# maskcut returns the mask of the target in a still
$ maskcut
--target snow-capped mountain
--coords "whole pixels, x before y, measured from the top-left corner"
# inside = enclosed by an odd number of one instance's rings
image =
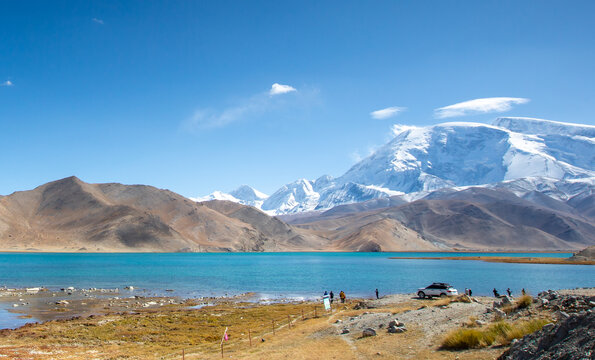
[[[247,185],[243,185],[229,193],[225,193],[220,191],[216,191],[204,197],[190,198],[195,201],[200,202],[215,200],[223,200],[230,201],[259,208],[261,208],[262,204],[269,196]]]
[[[462,122],[445,123],[426,127],[394,126],[394,138],[371,155],[356,164],[338,179],[325,176],[313,181],[302,179],[282,187],[262,203],[261,209],[271,214],[283,214],[326,209],[339,205],[398,195],[409,201],[420,198],[435,190],[473,186],[484,186],[508,188],[521,195],[534,191],[541,191],[555,198],[565,198],[593,188],[595,176],[595,126],[572,124],[529,118],[497,118],[492,125]]]

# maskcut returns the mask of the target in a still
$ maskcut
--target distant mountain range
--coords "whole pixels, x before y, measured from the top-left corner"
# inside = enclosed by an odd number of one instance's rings
[[[468,123],[449,123],[426,127],[395,127],[395,136],[390,142],[337,178],[324,176],[312,181],[303,179],[283,186],[270,197],[246,185],[228,194],[217,192],[196,202],[170,191],[143,185],[88,184],[73,176],[45,184],[31,190],[0,197],[0,251],[69,251],[76,252],[157,251],[196,252],[229,251],[368,251],[493,250],[579,250],[595,244],[595,127],[524,118],[499,118],[491,125]]]
[[[271,215],[294,214],[303,212],[328,210],[338,205],[363,202],[374,199],[400,196],[405,202],[423,198],[433,191],[441,189],[459,190],[465,187],[474,186],[511,190],[521,197],[536,191],[546,191],[549,196],[557,200],[565,200],[584,192],[592,191],[595,180],[595,126],[572,124],[532,118],[508,118],[497,118],[492,125],[473,123],[446,123],[427,127],[395,126],[393,139],[370,156],[357,163],[342,176],[335,178],[326,175],[314,180],[301,179],[283,186],[269,197],[245,185],[230,194],[218,192],[196,200],[203,201],[215,199],[233,201],[259,208]]]

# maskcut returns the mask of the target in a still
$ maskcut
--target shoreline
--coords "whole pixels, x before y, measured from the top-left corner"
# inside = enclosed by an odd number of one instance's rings
[[[26,249],[18,250],[4,250],[0,249],[0,254],[91,254],[276,254],[323,253],[362,253],[357,251],[316,250],[308,251],[273,251],[251,252],[228,252],[224,251],[218,252],[213,251],[197,252],[185,252],[181,251],[175,252],[143,251],[83,251],[62,249],[53,251],[51,250],[30,250]],[[464,250],[409,250],[370,252],[363,252],[366,253],[376,253],[380,254],[387,253],[481,253],[485,254],[510,253],[533,253],[556,254],[574,254],[582,249],[554,250],[472,250],[466,249]]]
[[[565,265],[595,265],[595,260],[569,260],[568,258],[550,257],[511,257],[485,256],[472,256],[450,257],[389,257],[389,259],[397,260],[400,259],[436,260],[467,260],[500,263],[509,263],[532,264],[542,264]]]

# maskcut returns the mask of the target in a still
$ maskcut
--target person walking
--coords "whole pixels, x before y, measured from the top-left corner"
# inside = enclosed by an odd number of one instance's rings
[[[376,299],[379,299],[379,292],[377,288],[375,289]]]
[[[472,291],[469,287],[468,292],[468,296],[471,297],[472,295]]]
[[[526,295],[526,292],[524,288],[522,288],[522,292],[521,290],[523,296]]]
[[[332,304],[334,299],[334,295],[333,291],[330,291],[330,303]]]
[[[494,288],[493,291],[494,297],[499,298],[497,297],[501,297],[500,296],[497,290]]]
[[[506,290],[509,297],[513,296],[512,295],[512,293],[510,289],[510,288],[506,288],[508,289]]]
[[[341,303],[345,303],[346,296],[344,292],[341,290],[339,295],[341,300]]]

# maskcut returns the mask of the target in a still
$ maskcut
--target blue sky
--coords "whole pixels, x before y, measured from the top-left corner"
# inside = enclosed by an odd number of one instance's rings
[[[0,157],[2,163],[0,195],[27,189],[73,174],[88,182],[142,183],[170,189],[188,197],[249,184],[268,194],[289,181],[326,175],[339,176],[369,151],[389,140],[391,124],[429,125],[446,121],[490,121],[500,115],[537,117],[561,121],[595,124],[592,109],[595,98],[594,1],[341,1],[302,1],[0,1]],[[466,101],[494,97],[510,97],[482,109],[442,118],[439,108]],[[287,91],[271,95],[272,84],[288,85]],[[394,107],[374,117],[370,112]]]

